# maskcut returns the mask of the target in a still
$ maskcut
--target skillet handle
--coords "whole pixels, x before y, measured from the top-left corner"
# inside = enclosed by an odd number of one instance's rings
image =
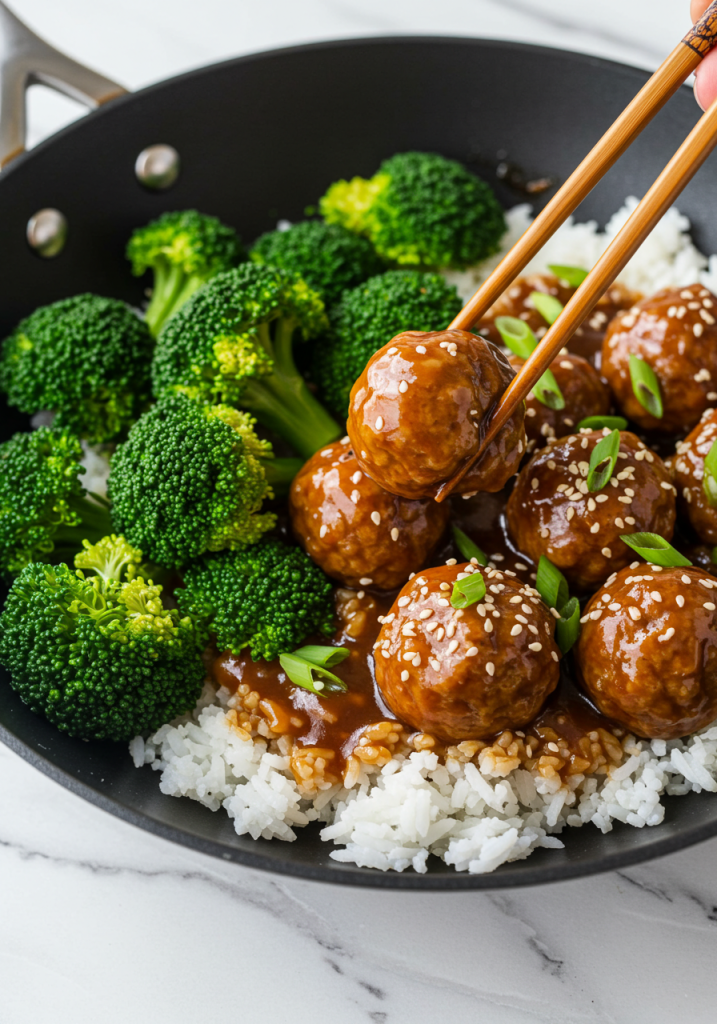
[[[0,0],[0,169],[25,150],[26,130],[25,92],[31,84],[42,84],[68,96],[93,109],[127,92],[122,86],[73,60],[46,43],[13,14],[4,3]]]

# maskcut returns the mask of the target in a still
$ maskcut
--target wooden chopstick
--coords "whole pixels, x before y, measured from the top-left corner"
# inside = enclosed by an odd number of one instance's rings
[[[625,151],[695,69],[717,40],[717,0],[713,1],[703,16],[671,53],[529,227],[495,270],[451,323],[449,329],[470,329],[484,314]]]
[[[487,425],[480,448],[438,492],[436,500],[443,501],[470,469],[514,412],[574,332],[590,313],[595,304],[613,282],[661,218],[717,145],[717,100],[714,101],[662,172],[552,325],[511,382],[495,408]]]

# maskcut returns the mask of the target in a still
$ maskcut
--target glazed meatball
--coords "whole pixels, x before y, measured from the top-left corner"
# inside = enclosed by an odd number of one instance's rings
[[[405,585],[383,622],[375,648],[376,679],[384,699],[397,717],[415,728],[448,742],[484,738],[507,728],[518,728],[533,719],[550,693],[556,688],[559,677],[559,650],[553,639],[554,620],[536,592],[508,573],[467,564],[428,569]],[[483,600],[461,610],[450,605],[454,582],[474,572],[482,572],[488,589]]]
[[[490,411],[515,374],[506,359],[493,344],[466,331],[404,332],[374,354],[351,390],[348,431],[361,468],[389,492],[409,498],[433,498],[441,484],[448,480],[480,446],[482,418]],[[522,404],[459,486],[458,493],[499,490],[516,471],[525,448],[524,409]]]
[[[501,337],[493,321],[500,316],[510,316],[525,320],[538,338],[542,337],[548,329],[546,321],[537,310],[530,296],[536,291],[551,295],[566,306],[576,289],[551,274],[531,274],[517,279],[503,295],[495,302],[475,328],[478,333],[497,344],[502,345]],[[588,319],[575,333],[568,344],[569,349],[586,358],[599,369],[602,343],[608,324],[620,310],[628,308],[641,299],[638,294],[630,291],[620,284],[613,284],[601,298]]]
[[[431,501],[403,499],[384,491],[360,469],[349,441],[345,438],[316,453],[303,467],[292,483],[290,494],[290,512],[293,531],[308,554],[328,575],[351,587],[372,586],[382,590],[390,590],[402,585],[411,573],[419,570],[436,547],[445,529],[450,513],[449,507]]]
[[[631,433],[622,432],[618,459],[613,476],[600,492],[589,493],[586,480],[592,450],[608,431],[586,431],[552,442],[535,454],[520,473],[506,507],[507,522],[511,541],[536,563],[543,554],[563,572],[571,588],[580,593],[594,589],[612,572],[625,566],[635,555],[620,538],[620,534],[655,531],[669,541],[673,533],[675,517],[675,491],[666,468],[660,458]]]
[[[717,717],[717,581],[695,568],[667,568],[636,562],[612,576],[586,606],[576,660],[580,682],[601,712],[643,737],[671,739],[704,728]]]
[[[617,316],[610,324],[603,343],[602,370],[624,415],[644,429],[655,429],[667,433],[686,433],[696,425],[707,407],[717,402],[717,298],[705,288],[697,285],[680,290],[664,290]],[[630,353],[644,359],[654,371],[660,386],[664,410],[662,418],[656,418],[641,405],[633,393],[629,364]]]
[[[610,411],[610,391],[595,369],[582,357],[562,351],[550,366],[566,403],[562,410],[554,410],[537,399],[532,391],[527,395],[525,427],[527,438],[527,450],[530,452],[545,445],[549,439],[572,433],[580,421],[588,416],[605,415]],[[508,360],[517,374],[525,361],[513,354]]]
[[[678,445],[676,454],[667,460],[666,464],[672,473],[673,480],[676,485],[680,510],[686,517],[702,541],[713,545],[717,544],[717,508],[709,503],[703,487],[705,459],[717,437],[717,410],[710,409],[706,411],[697,427]]]

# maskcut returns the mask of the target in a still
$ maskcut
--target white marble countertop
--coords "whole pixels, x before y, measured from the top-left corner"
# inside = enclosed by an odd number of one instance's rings
[[[433,1020],[465,1024],[486,1018],[495,1024],[666,1024],[687,1015],[696,1024],[714,1021],[717,1014],[712,972],[717,952],[717,840],[644,866],[579,882],[494,894],[418,895],[341,889],[260,874],[189,852],[124,824],[71,795],[0,746],[0,1020],[5,1024],[122,1024],[134,1019],[159,1024],[284,1021],[302,1024],[328,1018],[341,1024],[423,1024]],[[132,88],[192,67],[241,53],[316,39],[379,34],[462,34],[510,37],[590,52],[653,68],[688,26],[688,0],[604,0],[598,5],[560,0],[201,0],[10,0],[16,12],[56,45]],[[75,116],[70,102],[34,89],[30,105],[33,141]]]

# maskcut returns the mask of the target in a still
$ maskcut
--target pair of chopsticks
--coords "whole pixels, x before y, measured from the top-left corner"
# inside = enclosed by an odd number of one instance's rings
[[[582,322],[717,145],[717,99],[702,117],[658,178],[508,386],[486,423],[480,447],[436,493],[437,502],[447,498],[481,456]],[[631,102],[450,325],[449,329],[469,330],[485,313],[642,131],[717,42],[717,0],[709,8]]]

